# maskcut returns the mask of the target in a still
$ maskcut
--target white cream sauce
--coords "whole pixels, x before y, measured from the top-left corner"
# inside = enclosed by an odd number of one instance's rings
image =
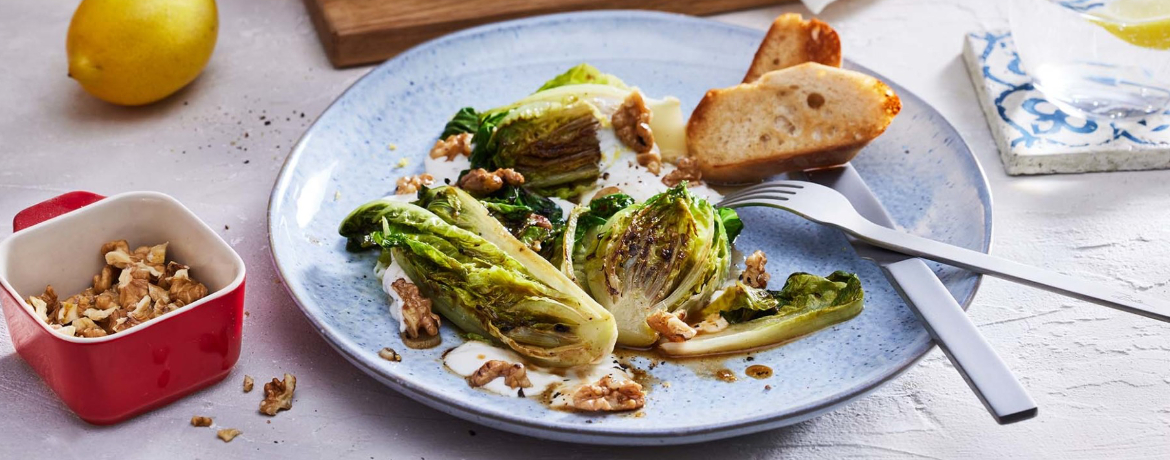
[[[519,363],[525,366],[526,374],[533,386],[523,389],[523,397],[538,398],[550,390],[554,391],[551,406],[565,408],[571,407],[573,391],[582,385],[596,382],[607,374],[618,380],[632,380],[630,374],[623,370],[611,354],[595,364],[565,369],[545,368],[528,363],[517,353],[477,340],[469,340],[446,353],[443,358],[447,368],[460,376],[468,377],[490,360],[498,360],[513,363]],[[498,377],[480,388],[490,392],[508,396],[521,397],[520,391],[506,386],[504,377]]]
[[[410,280],[396,260],[392,260],[390,264],[383,269],[379,266],[375,266],[375,275],[381,278],[383,291],[389,296],[389,311],[391,315],[399,324],[400,333],[406,332],[406,327],[403,318],[403,301],[401,297],[391,285],[395,280],[402,279]]]
[[[425,172],[431,174],[434,178],[434,186],[445,185],[452,185],[457,182],[460,172],[470,168],[470,162],[469,157],[461,155],[456,157],[452,161],[448,161],[446,157],[430,158],[428,154],[424,161]]]
[[[618,140],[612,127],[599,129],[598,134],[602,155],[601,176],[595,188],[583,194],[582,201],[590,199],[595,191],[608,186],[615,186],[639,202],[641,202],[669,188],[662,182],[663,177],[678,168],[672,164],[663,162],[659,175],[655,175],[637,162],[636,154]],[[714,203],[720,201],[723,195],[704,184],[689,184],[688,189],[698,196],[702,197]],[[659,146],[655,145],[651,151],[657,151]]]

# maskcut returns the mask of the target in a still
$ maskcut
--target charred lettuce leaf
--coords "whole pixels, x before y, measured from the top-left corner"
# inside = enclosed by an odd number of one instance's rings
[[[507,185],[496,192],[480,199],[485,208],[519,240],[547,259],[551,259],[556,252],[559,240],[565,229],[565,220],[562,208],[551,200],[522,187]]]
[[[377,204],[380,230],[371,233],[371,239],[390,252],[409,278],[432,303],[435,310],[465,332],[492,339],[543,365],[565,367],[591,363],[611,352],[617,335],[613,317],[547,261],[529,249],[502,226],[477,199],[455,187],[440,187],[430,190],[415,203],[388,200]]]
[[[546,196],[573,197],[594,184],[600,175],[601,152],[597,132],[601,125],[592,107],[587,104],[578,102],[570,105],[548,104],[535,107],[519,107],[500,120],[488,120],[496,129],[482,150],[476,147],[471,158],[472,168],[484,168],[490,171],[502,168],[511,168],[523,174],[527,188]]]
[[[702,333],[687,341],[660,344],[660,349],[672,356],[693,356],[740,351],[784,342],[852,318],[861,312],[864,302],[864,295],[859,278],[854,274],[838,271],[825,277],[804,273],[792,273],[780,291],[767,291],[738,283],[726,289],[702,311],[703,316],[718,314],[730,323],[724,330],[713,333]]]
[[[597,231],[596,242],[587,236],[584,241],[591,246],[584,256],[584,272],[590,293],[616,317],[619,333],[618,342],[623,345],[639,347],[651,346],[659,337],[647,324],[645,319],[656,310],[693,314],[704,305],[726,277],[730,261],[730,245],[722,221],[717,218],[714,206],[688,191],[684,183],[652,197],[643,203],[627,207],[616,213]]]
[[[474,108],[466,107],[459,110],[445,126],[441,134],[440,139],[445,139],[452,135],[467,133],[476,133],[479,128],[479,115]]]

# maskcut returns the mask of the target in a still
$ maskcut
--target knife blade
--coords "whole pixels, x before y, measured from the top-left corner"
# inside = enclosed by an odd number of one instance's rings
[[[986,408],[999,424],[1009,424],[1034,417],[1038,410],[1035,403],[1007,366],[989,344],[929,266],[921,259],[876,247],[846,235],[852,247],[860,257],[873,261],[880,266],[885,276],[924,326]],[[895,228],[893,220],[853,166],[848,164],[838,167],[803,172],[808,180],[834,189],[846,196],[859,213],[874,223],[890,228]]]

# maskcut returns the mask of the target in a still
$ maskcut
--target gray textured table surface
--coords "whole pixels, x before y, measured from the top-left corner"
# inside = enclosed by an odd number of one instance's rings
[[[132,190],[160,190],[177,197],[221,233],[250,267],[243,354],[229,379],[164,408],[113,427],[92,427],[73,416],[13,351],[5,328],[0,325],[0,458],[375,458],[589,458],[627,456],[640,458],[1047,457],[1057,458],[1162,457],[1170,454],[1170,326],[993,279],[986,280],[969,313],[1029,389],[1041,408],[1039,418],[1010,426],[996,426],[939,351],[932,351],[916,368],[853,405],[794,427],[708,444],[662,448],[616,449],[545,442],[481,427],[434,411],[387,389],[342,360],[317,335],[276,280],[268,252],[265,213],[270,186],[291,146],[312,120],[368,67],[338,71],[329,67],[301,3],[293,0],[222,0],[220,40],[209,68],[194,84],[169,100],[144,108],[116,108],[87,96],[66,75],[64,36],[76,1],[9,0],[0,5],[0,61],[6,64],[0,80],[0,236],[11,233],[9,217],[26,206],[66,191],[81,189],[110,194]],[[923,96],[956,125],[986,167],[995,200],[995,254],[1170,298],[1170,171],[1018,178],[1005,177],[960,57],[963,33],[977,27],[1005,24],[1004,2],[862,0],[833,3],[822,16],[842,33],[846,55]],[[270,420],[256,414],[257,396],[238,391],[244,373],[263,379],[283,372],[295,373],[300,380],[295,408]],[[763,29],[782,10],[806,11],[797,5],[722,15],[719,19]],[[240,428],[244,435],[225,445],[208,430],[188,426],[193,414],[214,415],[218,423]]]

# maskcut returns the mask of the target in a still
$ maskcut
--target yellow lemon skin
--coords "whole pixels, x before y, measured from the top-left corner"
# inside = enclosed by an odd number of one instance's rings
[[[111,103],[131,106],[148,104],[165,98],[193,81],[206,65],[214,49],[218,32],[217,8],[214,0],[83,0],[74,14],[69,28],[66,45],[70,75],[90,94]]]

